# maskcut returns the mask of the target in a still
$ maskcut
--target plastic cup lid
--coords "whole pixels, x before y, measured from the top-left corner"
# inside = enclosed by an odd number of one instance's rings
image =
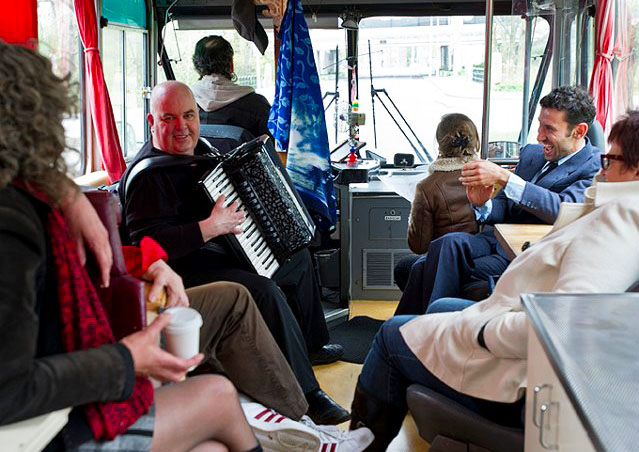
[[[181,330],[186,330],[194,328],[200,328],[203,322],[199,312],[189,307],[173,307],[166,310],[165,312],[171,314],[171,318],[166,328],[167,331],[172,332],[177,332]]]

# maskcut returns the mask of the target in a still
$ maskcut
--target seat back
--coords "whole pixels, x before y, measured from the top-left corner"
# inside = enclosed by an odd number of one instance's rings
[[[605,145],[606,147],[604,131],[602,126],[597,119],[594,119],[592,124],[588,129],[587,134],[592,146],[596,147],[605,153]]]
[[[627,292],[639,292],[639,279],[633,283],[626,291]]]
[[[409,387],[407,393],[407,403],[418,429],[420,436],[431,444],[429,452],[452,452],[472,450],[485,450],[497,452],[509,452],[524,451],[524,428],[514,428],[500,425],[481,416],[449,398],[421,385],[415,384]]]
[[[249,131],[241,127],[231,125],[201,124],[200,129],[200,137],[206,140],[222,154],[226,154],[240,145],[249,141],[255,138]]]
[[[99,284],[95,284],[100,299],[104,306],[116,340],[141,329],[146,325],[146,312],[144,282],[128,274],[121,247],[121,242],[119,234],[119,224],[121,220],[121,214],[116,196],[109,192],[97,190],[86,191],[85,194],[97,212],[108,232],[113,256],[113,264],[111,270],[111,280],[108,288],[100,288]],[[95,270],[90,274],[95,275]],[[95,283],[98,278],[93,278]]]

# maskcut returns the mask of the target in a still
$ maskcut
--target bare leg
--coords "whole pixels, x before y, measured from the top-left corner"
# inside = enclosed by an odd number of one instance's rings
[[[151,452],[177,452],[195,450],[199,452],[225,449],[212,449],[217,441],[225,446],[229,452],[245,452],[257,446],[257,442],[241,408],[236,390],[230,381],[224,377],[216,375],[204,375],[188,379],[183,382],[158,389],[155,396],[156,408],[156,419]]]
[[[200,444],[194,448],[188,452],[228,452],[228,448],[222,444],[218,442],[212,441],[207,441]]]

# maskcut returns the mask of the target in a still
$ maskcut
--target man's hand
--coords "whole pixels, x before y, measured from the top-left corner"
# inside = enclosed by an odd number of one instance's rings
[[[165,288],[167,295],[167,307],[180,306],[189,306],[189,301],[185,291],[181,277],[176,273],[162,260],[158,260],[150,265],[146,272],[142,276],[143,279],[152,282],[152,286],[149,292],[149,299],[153,302],[160,294],[162,289]]]
[[[112,252],[107,231],[93,207],[84,194],[77,192],[70,187],[67,195],[61,204],[61,209],[72,234],[77,241],[77,247],[81,262],[84,265],[86,261],[86,253],[84,247],[85,243],[94,255],[97,263],[100,274],[101,287],[108,287],[110,280],[110,272],[113,260]]]
[[[238,211],[238,203],[235,201],[228,206],[224,207],[225,196],[221,195],[216,201],[211,213],[208,218],[199,222],[201,232],[204,242],[206,242],[215,237],[231,233],[239,234],[244,231],[241,226],[245,219],[245,214],[243,210]]]
[[[493,186],[466,186],[466,193],[469,200],[473,206],[478,207],[482,206],[491,198],[493,191]]]
[[[136,375],[145,376],[149,376],[163,382],[167,381],[174,382],[180,381],[184,379],[189,368],[197,365],[202,361],[203,357],[201,353],[189,359],[180,358],[161,349],[158,345],[160,332],[167,325],[170,320],[170,314],[164,314],[159,315],[151,325],[140,331],[125,337],[121,341],[130,351],[133,359]]]
[[[465,164],[461,172],[460,180],[463,185],[468,186],[492,186],[498,184],[505,188],[510,176],[510,172],[491,162],[486,160],[477,160]]]

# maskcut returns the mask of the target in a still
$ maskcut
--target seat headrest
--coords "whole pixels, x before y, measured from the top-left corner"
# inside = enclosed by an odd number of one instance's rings
[[[605,151],[605,138],[603,128],[596,118],[586,132],[588,137],[592,146],[596,147],[603,152]]]

